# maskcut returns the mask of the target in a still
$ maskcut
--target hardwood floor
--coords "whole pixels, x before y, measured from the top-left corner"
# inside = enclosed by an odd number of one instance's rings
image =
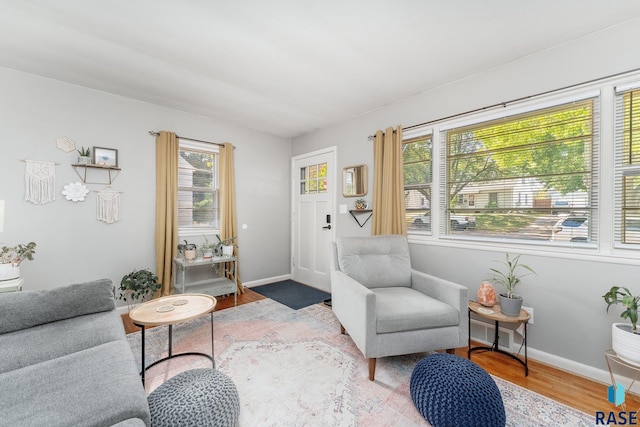
[[[529,375],[525,378],[523,367],[518,362],[498,353],[486,352],[479,352],[472,355],[472,360],[492,375],[499,377],[591,415],[595,417],[596,411],[604,411],[606,415],[611,411],[617,412],[622,411],[622,407],[617,408],[607,401],[607,389],[610,384],[605,384],[593,381],[533,360],[529,358]],[[244,294],[238,295],[238,305],[249,303],[266,298],[246,287]],[[640,396],[626,394],[626,411],[640,411]],[[234,306],[233,296],[219,297],[216,310],[221,310]],[[123,317],[123,322],[127,333],[139,330],[129,319],[126,313]],[[456,355],[467,358],[467,348],[456,349]]]

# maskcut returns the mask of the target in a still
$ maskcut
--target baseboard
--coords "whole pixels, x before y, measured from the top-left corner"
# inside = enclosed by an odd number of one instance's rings
[[[246,282],[244,281],[242,282],[245,287],[249,288],[253,287],[272,283],[291,279],[291,274],[287,274],[285,275],[277,276],[269,278],[262,279]]]

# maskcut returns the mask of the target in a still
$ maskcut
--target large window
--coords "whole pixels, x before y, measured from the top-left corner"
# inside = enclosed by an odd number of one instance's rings
[[[440,212],[446,220],[439,221],[441,234],[487,239],[514,239],[562,244],[580,245],[596,240],[597,198],[595,183],[597,183],[597,139],[598,105],[597,99],[587,99],[488,121],[442,130],[440,136],[443,168],[441,178]]]
[[[402,148],[403,153],[404,192],[406,213],[409,231],[418,231],[422,232],[431,230],[431,204],[432,182],[432,136],[430,134],[421,136],[405,138]]]
[[[616,179],[615,196],[616,202],[615,241],[625,244],[640,244],[640,89],[628,89],[620,88],[616,97],[616,123],[615,127],[616,141]]]
[[[217,146],[210,145],[187,143],[181,139],[178,162],[178,226],[181,232],[190,231],[203,231],[203,229],[219,229],[219,202],[218,179],[218,155]]]

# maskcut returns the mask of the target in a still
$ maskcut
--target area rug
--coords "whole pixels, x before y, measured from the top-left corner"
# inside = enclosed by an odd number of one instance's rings
[[[369,381],[366,361],[348,336],[339,334],[339,325],[331,309],[319,303],[300,310],[293,310],[275,301],[265,299],[214,313],[215,356],[216,368],[230,377],[236,385],[240,399],[240,426],[429,426],[414,407],[410,397],[409,382],[414,366],[425,354],[380,358],[377,364],[375,382]],[[595,424],[593,417],[511,383],[494,377],[504,399],[508,426],[586,426]],[[211,351],[209,316],[178,325],[173,329],[174,353],[196,351],[207,353]],[[169,378],[188,369],[211,367],[211,361],[203,357],[183,356],[158,364],[147,371],[146,389],[148,394]],[[147,331],[147,365],[167,354],[167,327],[158,327]],[[140,367],[140,333],[132,333],[127,338]]]
[[[332,296],[328,293],[292,280],[285,280],[279,282],[253,287],[250,289],[268,298],[272,299],[293,309],[296,310],[325,301]]]

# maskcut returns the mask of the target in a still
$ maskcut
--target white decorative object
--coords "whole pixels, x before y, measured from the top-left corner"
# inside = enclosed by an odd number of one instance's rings
[[[89,189],[81,182],[76,182],[74,183],[70,183],[64,186],[64,191],[63,189],[62,194],[66,196],[66,199],[74,202],[83,201],[85,200],[85,196],[89,193]]]
[[[97,199],[96,203],[97,209],[97,214],[96,219],[110,224],[120,220],[119,212],[120,200],[120,193],[109,188],[106,188],[97,192]]]
[[[7,263],[5,264],[0,264],[0,281],[16,279],[20,277],[20,272],[19,265],[15,265],[12,263]]]
[[[621,359],[636,366],[640,366],[640,334],[634,334],[632,331],[632,325],[629,323],[614,323],[612,326],[612,348]]]
[[[233,245],[223,245],[222,248],[222,252],[223,256],[233,256]]]
[[[74,150],[75,148],[75,142],[69,138],[65,136],[64,137],[58,138],[57,141],[57,148],[65,152],[69,152]]]
[[[25,170],[25,201],[31,202],[35,204],[44,204],[55,200],[55,163],[43,161],[25,160],[26,165]]]

